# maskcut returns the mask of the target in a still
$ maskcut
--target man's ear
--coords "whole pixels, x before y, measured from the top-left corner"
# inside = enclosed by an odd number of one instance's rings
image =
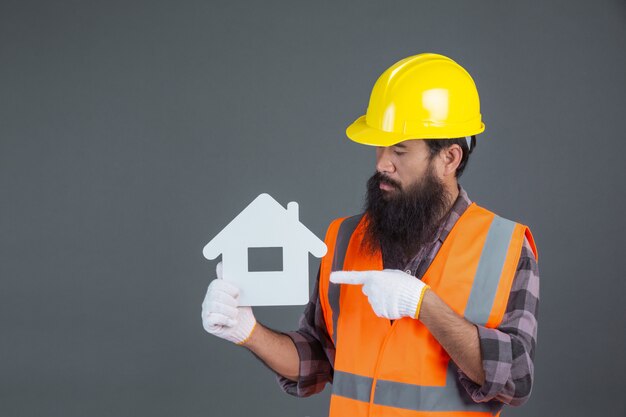
[[[444,176],[456,175],[456,171],[461,162],[463,154],[462,148],[458,144],[454,144],[444,149],[443,148],[441,156],[444,164]]]

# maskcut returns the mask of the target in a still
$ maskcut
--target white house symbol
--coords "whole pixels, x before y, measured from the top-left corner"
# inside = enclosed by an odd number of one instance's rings
[[[240,288],[239,305],[244,306],[293,305],[303,305],[309,301],[308,256],[309,252],[319,259],[327,253],[327,246],[299,221],[297,202],[289,202],[286,209],[268,194],[263,193],[256,198],[204,247],[203,254],[207,259],[212,260],[222,254],[223,278]],[[283,271],[250,271],[248,265],[248,248],[276,248],[283,248]]]

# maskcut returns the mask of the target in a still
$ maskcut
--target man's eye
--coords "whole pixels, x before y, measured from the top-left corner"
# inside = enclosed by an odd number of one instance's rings
[[[398,155],[402,155],[406,153],[407,152],[402,152],[395,150],[394,149],[394,154]]]

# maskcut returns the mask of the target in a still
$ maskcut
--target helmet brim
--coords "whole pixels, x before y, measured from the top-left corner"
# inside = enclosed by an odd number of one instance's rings
[[[459,129],[452,129],[448,126],[440,129],[435,129],[431,126],[422,132],[405,133],[391,132],[386,132],[370,126],[366,123],[366,117],[364,114],[351,124],[346,130],[346,135],[353,141],[362,144],[372,146],[391,146],[406,140],[417,139],[447,139],[472,136],[482,133],[485,129],[485,124],[481,122],[478,127],[475,123],[473,129],[467,126],[459,127]]]

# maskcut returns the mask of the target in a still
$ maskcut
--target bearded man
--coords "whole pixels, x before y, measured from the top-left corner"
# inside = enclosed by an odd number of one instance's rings
[[[288,393],[302,398],[322,391],[327,382],[332,382],[330,416],[497,416],[505,405],[519,406],[528,400],[533,382],[539,288],[536,248],[529,227],[503,218],[472,202],[458,182],[476,145],[476,135],[484,131],[475,84],[469,74],[453,60],[438,54],[421,54],[398,61],[380,76],[371,94],[368,112],[347,128],[347,136],[355,142],[376,147],[376,172],[368,181],[364,214],[333,220],[326,233],[327,254],[322,260],[313,295],[303,314],[298,331],[279,333],[257,323],[250,307],[237,306],[238,289],[220,279],[212,281],[203,304],[203,323],[206,331],[248,348],[276,373],[281,387]]]

